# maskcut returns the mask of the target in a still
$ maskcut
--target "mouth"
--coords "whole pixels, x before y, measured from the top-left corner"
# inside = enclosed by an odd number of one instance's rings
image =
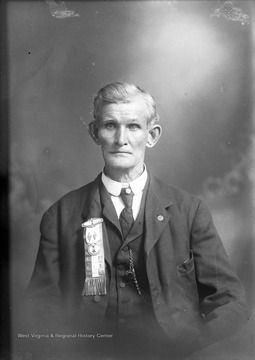
[[[122,154],[120,155],[126,154],[130,154],[130,152],[118,151],[114,151],[110,153],[115,154]]]

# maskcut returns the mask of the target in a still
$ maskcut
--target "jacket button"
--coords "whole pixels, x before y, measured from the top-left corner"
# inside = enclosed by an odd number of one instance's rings
[[[126,267],[122,264],[118,265],[118,267],[120,270],[124,270],[125,268]]]
[[[123,288],[127,285],[123,282],[119,282],[121,283],[119,284],[121,288]]]
[[[101,300],[100,296],[96,295],[95,295],[93,299],[95,303],[96,302],[97,303],[101,301]]]
[[[128,250],[128,246],[125,246],[122,250],[125,252],[129,251]]]

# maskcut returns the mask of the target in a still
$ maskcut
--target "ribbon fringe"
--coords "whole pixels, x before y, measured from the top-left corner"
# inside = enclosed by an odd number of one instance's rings
[[[87,295],[105,295],[106,293],[106,279],[104,278],[87,278],[85,279],[84,288],[82,294],[82,296]]]

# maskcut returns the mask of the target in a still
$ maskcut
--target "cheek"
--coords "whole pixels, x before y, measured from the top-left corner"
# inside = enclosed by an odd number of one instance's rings
[[[111,145],[111,144],[113,141],[113,137],[112,135],[108,133],[103,132],[103,131],[98,133],[98,138],[102,146],[104,146]]]
[[[142,150],[143,149],[145,149],[148,139],[148,136],[143,136],[145,135],[141,136],[138,139],[137,137],[135,144],[136,142],[136,147]]]

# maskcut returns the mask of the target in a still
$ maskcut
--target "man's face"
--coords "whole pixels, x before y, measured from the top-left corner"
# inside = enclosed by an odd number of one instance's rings
[[[147,108],[145,103],[140,99],[139,99],[129,103],[113,104],[106,104],[101,108],[98,123],[98,132],[97,134],[98,142],[101,146],[106,169],[111,170],[117,169],[125,171],[142,168],[144,160],[146,146],[150,137],[149,130],[145,116]]]

